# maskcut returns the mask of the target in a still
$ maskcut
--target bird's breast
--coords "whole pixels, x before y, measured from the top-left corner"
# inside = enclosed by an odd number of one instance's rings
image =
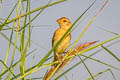
[[[70,43],[71,35],[70,33],[65,37],[64,38],[61,42],[57,47],[55,50],[55,52],[59,53],[63,53],[68,47]],[[59,30],[56,30],[54,37],[54,43],[53,44],[55,45],[65,33],[66,31],[61,29],[57,29]]]

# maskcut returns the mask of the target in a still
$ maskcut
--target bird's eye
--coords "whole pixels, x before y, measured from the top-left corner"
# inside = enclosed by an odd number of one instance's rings
[[[65,20],[63,20],[63,22],[68,22]]]

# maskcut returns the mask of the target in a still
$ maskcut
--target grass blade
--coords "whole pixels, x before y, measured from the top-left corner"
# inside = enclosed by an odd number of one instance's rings
[[[51,6],[65,1],[67,0],[60,0],[55,2],[54,2],[48,5],[45,5],[39,8],[34,9],[29,12],[28,12],[21,14],[21,18],[27,15],[29,15],[29,13],[33,13],[40,10]],[[16,16],[18,17],[14,17],[14,18],[7,21],[7,22],[0,25],[0,32],[2,29],[5,25],[10,23],[18,19],[20,16]]]
[[[120,60],[117,56],[104,46],[102,44],[101,47],[107,51],[109,54],[110,52],[110,56],[111,54],[116,60],[120,62]]]
[[[83,62],[80,62],[82,61],[79,62],[75,64],[71,67],[58,76],[55,78],[58,79],[63,76],[63,75],[67,73],[76,67]],[[104,49],[100,49],[90,55],[88,56],[84,56],[86,57],[82,60],[84,61],[90,58],[95,55],[99,52],[103,50]],[[115,41],[117,42],[112,43],[106,46],[108,47],[113,45],[114,44],[118,43],[120,41]],[[120,69],[116,68],[112,66],[108,66],[111,67],[117,70],[120,70]],[[93,59],[93,58],[92,57],[92,59]],[[98,62],[99,62],[99,61],[98,60]],[[102,64],[103,64],[103,63],[102,62]],[[105,63],[105,65],[106,65],[106,64]]]
[[[90,71],[87,66],[84,62],[80,56],[78,56],[81,61],[90,75],[93,80],[95,80],[94,77]]]

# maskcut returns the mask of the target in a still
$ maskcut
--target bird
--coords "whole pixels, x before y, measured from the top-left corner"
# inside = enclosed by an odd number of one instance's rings
[[[59,28],[55,30],[52,40],[52,47],[56,44],[65,33],[72,25],[71,20],[70,22],[69,18],[65,17],[62,17],[59,19],[55,21],[59,24]],[[60,43],[54,50],[54,60],[52,61],[60,61],[58,62],[62,63],[62,59],[61,61],[62,56],[67,48],[69,47],[71,38],[71,33],[69,30],[69,32],[63,39]],[[58,64],[53,65],[55,66]]]

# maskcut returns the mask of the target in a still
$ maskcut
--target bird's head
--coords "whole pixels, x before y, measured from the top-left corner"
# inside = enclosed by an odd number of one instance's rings
[[[63,17],[61,18],[57,20],[56,20],[60,26],[60,28],[67,29],[69,29],[72,25],[71,21],[67,18],[65,17]]]

